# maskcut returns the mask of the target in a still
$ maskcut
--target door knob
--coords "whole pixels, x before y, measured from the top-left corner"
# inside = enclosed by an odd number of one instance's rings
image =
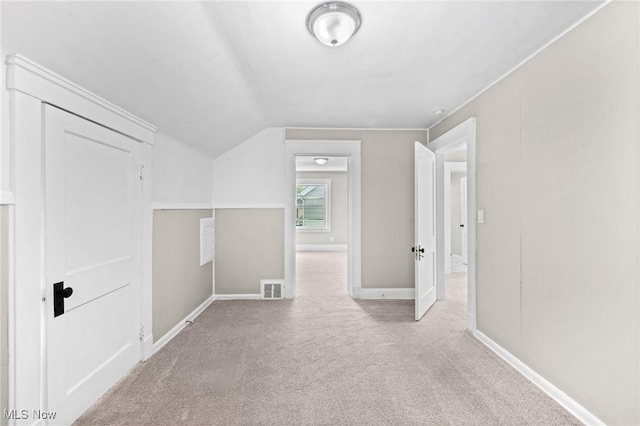
[[[466,226],[463,224],[458,225],[462,228],[463,228]]]
[[[65,310],[64,303],[64,299],[70,297],[73,293],[73,289],[70,287],[64,288],[64,282],[61,282],[53,284],[53,297],[54,313],[54,317],[64,314]]]
[[[424,253],[425,249],[423,248],[421,248],[419,249],[420,253]]]

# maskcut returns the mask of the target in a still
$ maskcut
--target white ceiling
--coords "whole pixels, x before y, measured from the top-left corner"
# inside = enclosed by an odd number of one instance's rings
[[[317,1],[155,2],[2,2],[2,43],[4,52],[18,52],[158,126],[160,131],[217,156],[268,126],[308,127],[426,128],[443,117],[432,113],[437,109],[454,110],[600,4],[590,1],[481,2],[423,1],[353,1],[364,19],[360,31],[345,45],[336,49],[323,46],[306,32],[305,17]]]

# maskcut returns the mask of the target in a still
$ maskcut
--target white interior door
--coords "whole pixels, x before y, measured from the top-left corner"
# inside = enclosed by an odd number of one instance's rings
[[[138,175],[142,156],[140,143],[106,128],[51,106],[46,105],[45,113],[46,271],[46,359],[48,410],[57,412],[54,424],[71,424],[140,359],[140,346],[138,341],[140,296],[140,260],[141,182]]]
[[[433,305],[436,299],[436,182],[435,178],[436,166],[436,154],[420,143],[416,141],[415,146],[415,245],[412,250],[415,258],[415,317],[416,321],[421,319],[429,308]]]
[[[467,243],[468,230],[467,217],[467,177],[462,177],[460,181],[461,189],[461,225],[460,223],[461,231],[461,246],[463,262],[466,266],[468,262]]]

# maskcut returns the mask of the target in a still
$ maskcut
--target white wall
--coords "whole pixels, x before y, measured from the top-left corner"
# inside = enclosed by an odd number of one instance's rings
[[[211,207],[213,200],[213,160],[210,155],[189,146],[160,132],[156,134],[153,149],[153,180],[152,201],[155,207],[161,206],[166,207],[173,205],[178,208],[193,206]]]
[[[285,171],[284,132],[283,128],[267,128],[253,136],[233,149],[218,157],[214,163],[214,184],[215,208],[270,207],[285,207]]]

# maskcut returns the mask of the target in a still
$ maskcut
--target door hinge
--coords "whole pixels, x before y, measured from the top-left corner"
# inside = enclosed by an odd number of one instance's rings
[[[144,179],[144,164],[140,164],[139,167],[139,179],[142,180]]]
[[[144,339],[144,326],[141,322],[140,326],[139,339],[141,341],[145,340]]]

